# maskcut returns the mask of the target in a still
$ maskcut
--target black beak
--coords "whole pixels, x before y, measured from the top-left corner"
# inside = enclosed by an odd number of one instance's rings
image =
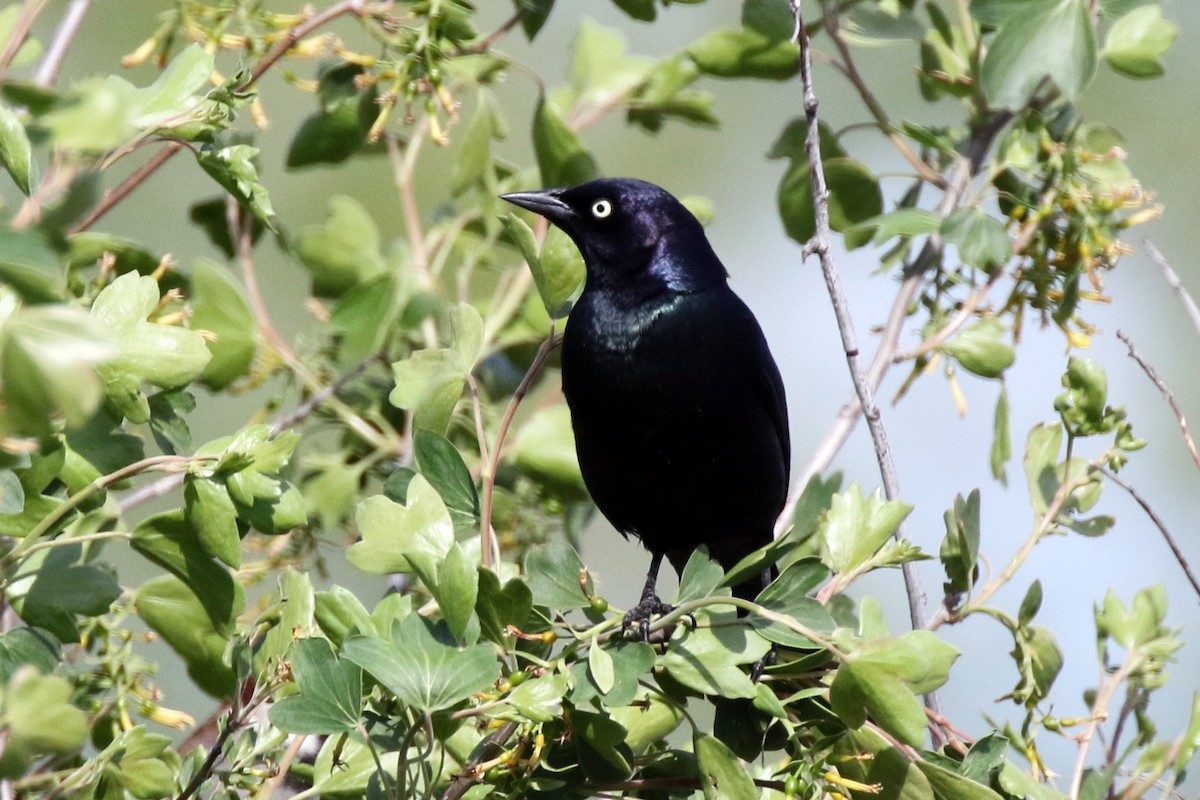
[[[559,197],[564,189],[548,189],[539,191],[509,193],[499,196],[504,200],[540,215],[552,222],[561,224],[576,216],[575,211]]]

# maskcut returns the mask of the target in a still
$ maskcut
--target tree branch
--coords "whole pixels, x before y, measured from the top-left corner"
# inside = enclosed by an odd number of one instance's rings
[[[39,66],[34,79],[35,86],[48,87],[54,82],[66,52],[74,38],[93,0],[72,0],[69,5]]]
[[[1158,375],[1152,366],[1137,351],[1128,335],[1122,330],[1117,330],[1117,337],[1128,346],[1128,355],[1135,360],[1167,401],[1175,416],[1189,452],[1196,466],[1200,469],[1200,455],[1198,451],[1186,419],[1172,392]]]
[[[815,234],[805,247],[805,255],[817,255],[834,310],[848,367],[858,400],[865,414],[874,445],[886,496],[891,500],[899,497],[899,484],[886,433],[871,385],[859,367],[859,352],[852,319],[832,254],[827,185],[820,150],[820,138],[818,122],[818,100],[814,91],[811,70],[811,47],[798,0],[792,0],[791,5],[795,22],[793,41],[800,47],[800,71],[803,89],[803,103],[808,125],[805,146],[809,163],[815,214]],[[915,568],[907,562],[903,570],[909,604],[910,617],[914,630],[925,627],[924,595]],[[903,525],[895,532],[898,538],[903,537]]]

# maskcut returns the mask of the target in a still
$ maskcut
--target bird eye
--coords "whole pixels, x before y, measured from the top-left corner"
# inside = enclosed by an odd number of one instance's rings
[[[601,219],[608,217],[612,212],[613,209],[610,201],[606,199],[598,199],[592,206],[591,211],[596,218]]]

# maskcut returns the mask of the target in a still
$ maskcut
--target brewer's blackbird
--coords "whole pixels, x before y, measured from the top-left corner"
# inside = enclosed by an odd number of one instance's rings
[[[581,474],[598,508],[622,534],[637,536],[653,556],[641,601],[626,617],[625,624],[639,623],[645,636],[650,616],[670,609],[656,595],[657,574],[664,555],[679,572],[697,546],[706,545],[711,556],[727,570],[747,554],[771,541],[773,524],[784,504],[789,480],[790,450],[785,394],[780,375],[755,316],[727,284],[728,273],[712,249],[700,223],[676,198],[657,185],[634,179],[599,179],[570,188],[506,194],[503,199],[548,218],[576,243],[586,263],[586,286],[568,318],[562,352],[562,386],[570,411]],[[766,572],[735,587],[734,595],[752,600],[770,577]]]

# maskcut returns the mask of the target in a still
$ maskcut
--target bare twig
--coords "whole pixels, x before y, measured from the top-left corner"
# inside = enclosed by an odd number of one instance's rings
[[[939,188],[947,188],[946,179],[932,168],[913,151],[908,142],[892,125],[886,111],[873,94],[858,70],[847,42],[841,35],[839,15],[836,10],[829,12],[826,8],[824,18],[826,30],[837,48],[841,57],[841,62],[833,62],[834,66],[850,80],[874,119],[878,128],[893,144],[901,155],[913,168],[921,179]]]
[[[1196,594],[1200,598],[1200,583],[1174,537],[1146,500],[1129,484],[1123,481],[1110,471],[1102,468],[1101,471],[1115,484],[1126,491],[1139,505],[1159,530]]]
[[[468,55],[485,53],[501,38],[524,19],[528,12],[528,7],[521,5],[514,14],[503,23],[494,31],[478,42],[465,48],[456,51],[456,55]]]
[[[1158,375],[1154,369],[1139,353],[1126,333],[1121,330],[1117,330],[1117,337],[1128,346],[1128,355],[1136,361],[1167,401],[1175,416],[1190,454],[1196,466],[1200,469],[1200,456],[1185,417],[1172,392]]]
[[[1086,764],[1088,750],[1100,723],[1107,719],[1109,704],[1115,691],[1137,665],[1136,662],[1141,658],[1132,652],[1127,655],[1125,662],[1103,682],[1097,691],[1091,709],[1090,718],[1083,733],[1078,736],[1078,747],[1076,761],[1072,773],[1068,795],[1073,800],[1078,800]]]
[[[0,81],[2,81],[9,66],[27,39],[34,22],[46,4],[48,0],[25,0],[14,22],[11,32],[0,53]]]
[[[167,144],[145,163],[115,187],[105,192],[98,205],[94,208],[80,221],[70,228],[69,233],[73,234],[88,230],[93,225],[131,192],[139,186],[185,146],[182,142],[174,141]]]
[[[818,122],[818,102],[812,82],[810,44],[802,14],[799,0],[792,0],[791,5],[795,22],[793,41],[800,47],[800,70],[803,89],[803,102],[808,124],[805,146],[809,164],[815,213],[815,234],[805,248],[805,255],[817,254],[834,310],[847,363],[856,394],[863,409],[874,445],[886,496],[890,499],[899,498],[899,484],[886,433],[871,385],[859,367],[859,352],[852,319],[838,273],[832,257],[827,185],[820,150],[820,138]],[[912,626],[917,630],[925,626],[924,596],[916,570],[911,563],[905,563],[903,569]],[[903,525],[896,532],[897,537],[903,537]],[[936,712],[936,700],[931,706]]]
[[[556,335],[552,321],[548,336],[542,343],[519,385],[511,398],[502,418],[493,444],[490,451],[490,457],[485,460],[481,478],[483,489],[481,509],[482,561],[485,567],[492,568],[495,560],[495,538],[491,523],[492,517],[495,478],[502,452],[504,441],[519,405],[536,379],[549,356],[562,340]]]
[[[39,66],[34,79],[35,84],[42,87],[48,87],[54,82],[66,52],[74,38],[93,0],[71,0],[69,5]]]
[[[1151,258],[1162,272],[1167,283],[1178,295],[1196,331],[1200,334],[1200,309],[1178,276],[1163,255],[1149,239],[1143,241]]]

